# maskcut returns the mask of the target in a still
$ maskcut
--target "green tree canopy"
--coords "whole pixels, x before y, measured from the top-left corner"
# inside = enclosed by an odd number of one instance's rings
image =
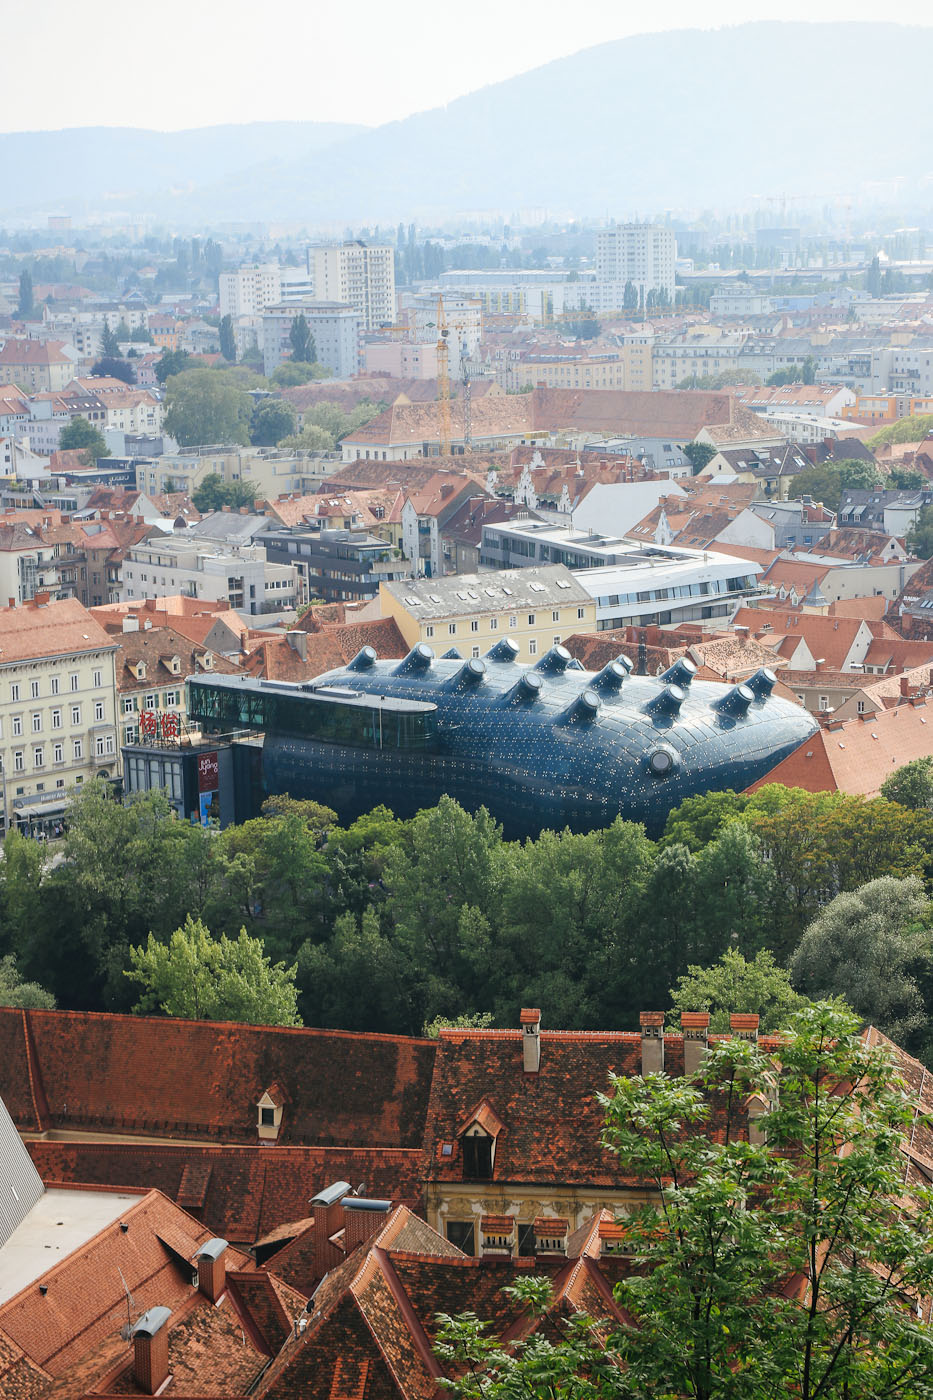
[[[252,406],[249,396],[207,369],[192,369],[173,376],[167,381],[165,393],[166,410],[164,424],[166,430],[184,447],[207,444],[247,444],[249,440],[248,429]]]
[[[919,443],[933,432],[933,414],[907,416],[881,429],[866,442],[866,446],[873,451],[878,447],[890,443]]]
[[[685,455],[691,463],[693,475],[697,476],[701,474],[710,461],[717,455],[716,450],[713,446],[707,443],[694,441],[686,444],[683,449]]]
[[[298,1026],[295,966],[273,965],[264,953],[262,942],[241,930],[237,939],[213,938],[201,920],[187,917],[184,926],[174,931],[166,945],[150,934],[146,946],[130,949],[131,969],[125,974],[144,989],[136,1009],[140,1014],[159,1009],[167,1015],[189,1019],[225,1020],[277,1026]]]
[[[331,377],[331,371],[319,363],[305,363],[293,360],[286,360],[275,369],[270,377],[272,382],[280,388],[300,386],[315,380]]]
[[[84,460],[91,465],[97,458],[110,456],[110,450],[99,430],[85,418],[76,415],[61,431],[59,437],[59,449],[64,450],[84,449]]]
[[[92,365],[91,377],[110,377],[118,379],[129,385],[136,384],[136,374],[132,364],[122,357],[103,356]]]
[[[910,552],[920,558],[927,559],[933,556],[933,506],[924,506],[918,513],[916,521],[907,532],[906,545]]]
[[[803,1004],[803,999],[793,990],[787,972],[776,964],[771,953],[763,948],[749,961],[736,949],[728,949],[717,964],[709,967],[690,966],[671,991],[671,999],[675,1012],[709,1011],[711,1015],[710,1031],[721,1033],[730,1031],[729,1015],[733,1012],[758,1013],[761,1019],[760,1028],[763,1033],[781,1030],[788,1024],[789,1014]]]
[[[839,894],[825,906],[804,934],[789,966],[794,985],[811,997],[836,996],[845,999],[859,1015],[902,1044],[915,1045],[926,1020],[922,982],[927,972],[933,944],[930,931],[929,902],[918,877],[899,879],[887,876],[871,881],[856,890]]]
[[[300,433],[290,435],[281,440],[280,446],[286,450],[291,451],[324,452],[331,451],[335,448],[336,440],[334,434],[326,429],[314,423],[306,423]]]
[[[23,981],[18,975],[15,957],[11,955],[0,957],[0,1006],[24,1009],[54,1009],[56,1005],[55,997],[37,983]]]
[[[888,801],[897,803],[909,809],[927,811],[933,810],[933,757],[926,756],[911,761],[895,770],[884,782],[880,789],[880,795]]]
[[[903,467],[892,467],[884,483],[886,487],[890,489],[910,491],[915,490],[920,490],[929,485],[929,483],[922,473],[916,470]]]
[[[105,357],[120,358],[119,340],[117,331],[113,329],[105,322],[102,328],[100,337],[101,347],[101,355]]]
[[[235,337],[232,317],[228,314],[221,318],[219,325],[219,339],[220,353],[228,363],[235,364],[237,357]]]
[[[209,473],[192,494],[192,501],[198,511],[204,514],[221,509],[224,505],[238,510],[242,506],[251,506],[255,501],[256,483],[247,478],[242,478],[238,481],[226,482],[217,474]]]
[[[296,431],[296,415],[292,405],[281,399],[271,398],[259,403],[253,412],[250,424],[250,439],[254,446],[273,446]]]
[[[159,383],[165,384],[170,377],[180,374],[190,366],[191,356],[187,350],[172,350],[164,349],[155,366],[155,372]]]
[[[19,275],[17,315],[22,318],[27,318],[31,316],[35,309],[33,282],[32,275],[28,268],[24,268]]]
[[[313,364],[316,360],[316,348],[314,338],[310,330],[306,316],[302,313],[292,319],[289,335],[289,341],[292,353],[291,359],[301,364]]]

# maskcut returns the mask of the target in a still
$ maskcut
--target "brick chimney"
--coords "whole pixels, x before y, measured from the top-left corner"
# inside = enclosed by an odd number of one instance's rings
[[[521,1010],[520,1019],[522,1030],[523,1058],[523,1068],[526,1073],[538,1073],[540,1066],[540,1039],[541,1011],[536,1008],[526,1008]]]
[[[34,596],[35,605],[38,607],[47,606],[50,601],[50,593],[46,590],[37,590]]]
[[[733,1037],[747,1040],[753,1043],[757,1043],[760,1018],[758,1014],[732,1013],[730,1017],[730,1027]]]
[[[369,1199],[349,1196],[343,1197],[342,1204],[345,1230],[344,1237],[344,1249],[347,1256],[360,1245],[370,1240],[384,1224],[392,1204],[390,1200]]]
[[[226,1259],[227,1241],[221,1238],[212,1238],[200,1247],[196,1256],[197,1262],[199,1291],[216,1304],[225,1291],[226,1283]]]
[[[331,1243],[331,1238],[344,1224],[341,1200],[351,1189],[349,1181],[337,1181],[314,1196],[309,1203],[314,1223],[313,1246],[312,1252],[314,1272],[317,1277],[321,1277],[343,1259],[342,1251]]]
[[[684,1072],[686,1076],[692,1076],[698,1073],[708,1048],[710,1016],[709,1012],[681,1012],[681,1024],[683,1036],[684,1064]]]
[[[149,1395],[155,1395],[168,1379],[168,1329],[166,1324],[171,1315],[169,1308],[158,1306],[151,1308],[141,1316],[131,1330],[134,1347],[134,1379],[140,1390]]]
[[[663,1029],[664,1015],[660,1012],[640,1012],[642,1074],[663,1072],[664,1067],[664,1033]]]

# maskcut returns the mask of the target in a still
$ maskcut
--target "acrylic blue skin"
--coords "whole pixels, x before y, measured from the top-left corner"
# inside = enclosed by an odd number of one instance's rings
[[[433,657],[428,648],[415,648],[405,661],[375,661],[366,648],[350,665],[315,679],[313,686],[436,704],[436,735],[426,748],[407,750],[323,743],[301,736],[266,731],[263,764],[265,790],[314,799],[334,808],[344,823],[382,803],[402,818],[433,804],[446,792],[471,811],[485,805],[510,838],[534,836],[546,828],[583,832],[609,825],[617,816],[644,823],[649,835],[658,835],[670,810],[692,795],[730,788],[740,791],[763,776],[813,734],[818,728],[806,709],[769,695],[774,676],[761,671],[751,681],[752,690],[692,679],[689,664],[678,663],[662,677],[627,675],[627,660],[593,674],[576,668],[563,648],[554,648],[531,667],[495,657],[508,649],[502,642],[481,663]]]

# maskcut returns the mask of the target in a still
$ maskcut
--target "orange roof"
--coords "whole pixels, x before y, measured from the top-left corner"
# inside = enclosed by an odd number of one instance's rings
[[[66,364],[71,363],[70,357],[62,353],[63,343],[54,341],[41,342],[37,340],[18,338],[8,338],[0,350],[0,366],[18,365],[27,366],[48,366],[54,364]]]
[[[839,791],[869,797],[877,795],[883,782],[899,767],[917,758],[933,756],[933,708],[923,700],[876,712],[865,718],[843,721],[823,727],[747,791],[753,792],[771,782],[813,791]]]
[[[0,666],[40,657],[78,654],[84,652],[114,649],[115,642],[75,598],[39,604],[34,600],[15,607],[0,608]]]
[[[867,625],[859,618],[831,617],[813,613],[807,613],[790,608],[777,614],[770,611],[763,616],[761,611],[753,608],[740,608],[733,619],[733,626],[740,625],[749,627],[753,635],[761,629],[763,622],[773,625],[773,634],[794,640],[803,639],[814,658],[822,661],[828,670],[842,670],[861,629]]]

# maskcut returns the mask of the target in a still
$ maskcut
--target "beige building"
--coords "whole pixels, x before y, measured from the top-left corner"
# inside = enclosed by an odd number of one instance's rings
[[[233,445],[211,445],[192,448],[173,454],[166,454],[154,459],[139,459],[136,468],[136,487],[150,494],[180,491],[190,495],[212,474],[229,483],[247,480],[255,484],[257,499],[274,500],[285,494],[314,492],[341,463],[337,454],[316,454],[284,451],[273,448],[250,448]]]
[[[308,271],[313,277],[315,300],[347,304],[362,317],[364,330],[372,330],[395,322],[396,310],[394,251],[390,246],[372,245],[356,240],[337,245],[311,246],[308,251]]]
[[[30,602],[0,609],[0,815],[4,832],[15,825],[26,830],[45,830],[64,814],[68,790],[98,776],[110,779],[120,776],[120,756],[117,732],[115,662],[117,644],[74,598],[50,602],[48,593],[40,592]]]
[[[44,391],[58,392],[65,388],[74,375],[75,365],[73,357],[66,353],[62,343],[54,341],[41,341],[23,338],[8,338],[0,349],[0,382],[14,384],[33,393]]]
[[[393,618],[409,647],[424,641],[439,655],[454,646],[465,658],[480,657],[504,637],[518,644],[517,661],[533,662],[570,633],[596,631],[596,602],[563,564],[475,574],[405,580],[380,584],[381,616]]]

